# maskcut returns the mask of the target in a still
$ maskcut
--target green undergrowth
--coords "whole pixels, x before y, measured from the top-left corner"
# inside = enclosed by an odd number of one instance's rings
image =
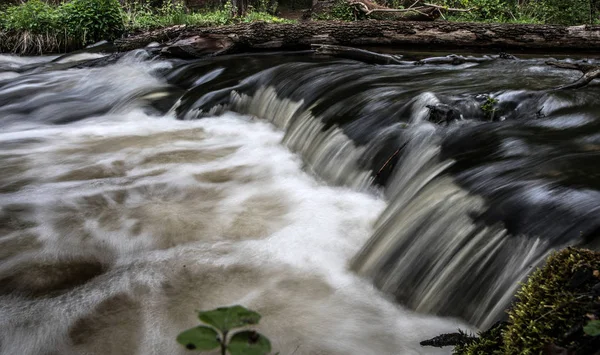
[[[249,11],[245,17],[233,17],[229,6],[218,9],[210,9],[200,12],[191,12],[184,7],[180,1],[170,2],[158,9],[134,0],[124,1],[122,5],[119,0],[67,0],[57,5],[52,5],[42,0],[30,0],[24,3],[16,5],[0,5],[0,52],[10,52],[20,54],[39,54],[74,50],[102,40],[113,40],[128,34],[177,25],[206,26],[216,26],[259,21],[270,23],[285,23],[293,21],[273,16],[263,11]]]
[[[594,0],[430,0],[421,3],[431,3],[453,9],[471,10],[467,12],[443,11],[440,20],[445,20],[455,22],[511,23],[516,24],[550,24],[567,25],[600,24],[600,1]],[[314,18],[318,20],[338,20],[347,21],[360,20],[364,18],[360,13],[356,13],[346,0],[336,0],[327,12],[315,14]],[[388,0],[371,1],[392,8],[402,9],[418,3],[414,1]]]
[[[600,333],[598,329],[598,320],[600,308],[600,296],[598,288],[600,284],[600,252],[569,248],[552,254],[548,259],[546,265],[533,273],[524,284],[516,295],[516,300],[510,309],[508,322],[501,323],[482,333],[476,338],[471,338],[454,348],[454,354],[464,355],[487,354],[540,354],[544,353],[587,354],[592,354],[594,349],[600,349]]]
[[[447,19],[453,21],[486,22],[518,23],[527,24],[549,24],[570,25],[593,24],[597,23],[600,11],[600,4],[595,0],[519,0],[437,0],[436,3],[454,8],[472,9],[468,12],[456,12],[448,14]]]
[[[261,21],[268,23],[291,23],[295,21],[280,18],[272,15],[264,11],[252,10],[242,17],[235,17],[231,16],[231,6],[228,4],[221,8],[209,9],[197,12],[190,12],[179,2],[174,4],[170,2],[166,3],[163,7],[157,9],[136,1],[130,1],[124,7],[124,16],[126,27],[130,32],[143,31],[172,26],[179,25],[185,25],[207,27],[229,25],[239,23],[245,23]]]
[[[37,54],[75,49],[102,40],[113,40],[121,36],[125,30],[121,8],[119,0],[75,0],[64,2],[59,5],[51,5],[39,0],[30,0],[22,4],[5,7],[0,14],[0,50],[22,54]]]

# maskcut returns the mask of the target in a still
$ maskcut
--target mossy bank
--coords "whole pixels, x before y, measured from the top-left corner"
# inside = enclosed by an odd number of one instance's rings
[[[201,27],[225,25],[229,24],[259,21],[270,23],[283,23],[291,21],[279,18],[257,9],[248,12],[242,17],[234,17],[227,7],[193,12],[186,8],[181,1],[166,2],[160,7],[152,7],[146,2],[135,0],[69,0],[52,2],[44,0],[29,0],[20,4],[0,4],[0,51],[19,54],[40,54],[69,52],[103,40],[111,41],[135,33],[176,25],[191,25]]]
[[[490,329],[482,332],[476,337],[463,333],[447,334],[422,343],[435,346],[454,345],[454,354],[459,355],[492,354],[564,354],[583,355],[600,353],[600,335],[594,330],[600,320],[600,252],[583,249],[568,248],[551,255],[544,266],[533,273],[523,285],[516,296],[516,300],[508,311],[508,321],[498,323]]]

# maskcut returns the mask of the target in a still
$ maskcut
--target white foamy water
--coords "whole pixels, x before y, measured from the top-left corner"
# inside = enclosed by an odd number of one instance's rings
[[[386,204],[379,197],[325,185],[303,171],[301,160],[280,144],[284,134],[266,123],[231,114],[197,121],[178,121],[171,117],[151,117],[138,110],[110,114],[62,126],[32,125],[4,129],[0,136],[0,212],[0,354],[185,354],[190,353],[174,341],[177,333],[198,323],[195,311],[240,303],[264,315],[258,330],[271,338],[274,350],[284,354],[405,354],[436,353],[437,349],[420,347],[420,341],[462,326],[454,321],[412,313],[384,298],[371,285],[348,270],[349,261],[371,235],[373,223]]]

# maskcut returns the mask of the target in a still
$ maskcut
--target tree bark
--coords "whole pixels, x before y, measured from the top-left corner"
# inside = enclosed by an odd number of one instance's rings
[[[342,45],[354,47],[378,46],[417,49],[470,49],[518,52],[581,52],[596,53],[600,51],[600,26],[578,26],[572,27],[540,25],[488,24],[476,23],[456,23],[440,21],[425,22],[371,21],[351,22],[326,22],[316,21],[294,24],[267,24],[262,22],[212,28],[176,26],[115,41],[119,50],[129,50],[142,47],[151,42],[164,43],[174,39],[182,39],[194,37],[228,38],[231,43],[228,52],[241,52],[253,50],[294,50],[309,49],[312,44]]]

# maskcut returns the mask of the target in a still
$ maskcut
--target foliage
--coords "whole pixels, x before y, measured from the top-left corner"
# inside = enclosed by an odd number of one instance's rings
[[[52,5],[43,0],[31,0],[18,5],[0,5],[0,51],[8,51],[21,54],[38,54],[78,49],[88,44],[104,40],[114,40],[126,32],[132,32],[148,30],[175,25],[218,26],[242,22],[262,21],[272,23],[288,23],[293,21],[279,18],[264,12],[251,11],[245,17],[233,18],[230,11],[224,8],[195,13],[191,13],[186,9],[181,1],[164,1],[160,7],[152,7],[148,1],[136,0],[124,1],[123,7],[118,0],[76,0],[66,1],[59,5]]]
[[[347,0],[336,0],[328,11],[320,13],[315,14],[315,20],[331,20],[352,21],[363,18],[365,16],[361,13],[356,15],[354,8],[348,4]]]
[[[8,49],[17,53],[38,53],[79,48],[87,44],[96,42],[104,39],[111,40],[120,37],[124,30],[124,26],[121,7],[118,0],[74,0],[62,3],[58,6],[49,4],[40,0],[31,0],[20,4],[6,7],[0,14],[0,32],[3,38],[0,46],[2,50]]]
[[[6,8],[0,15],[0,26],[7,31],[14,31],[21,30],[39,34],[54,30],[58,28],[58,14],[55,8],[40,0],[31,0],[19,6],[11,6]]]
[[[264,12],[249,12],[245,17],[241,19],[241,21],[246,23],[250,22],[254,22],[261,21],[269,23],[290,23],[294,22],[290,20],[277,17]]]
[[[487,96],[485,102],[481,105],[481,109],[484,113],[487,119],[492,120],[494,117],[496,110],[496,105],[499,101],[491,96]]]
[[[229,338],[228,335],[232,329],[258,324],[261,317],[257,312],[250,310],[238,305],[230,307],[224,307],[198,313],[198,319],[209,326],[200,325],[180,333],[177,337],[177,341],[188,349],[206,351],[212,350],[220,348],[223,355],[228,351],[232,355],[264,355],[271,351],[271,345],[269,339],[263,335],[252,330],[244,330],[233,333]]]
[[[571,25],[590,23],[594,22],[593,8],[592,4],[593,0],[546,0],[544,1],[535,1],[529,2],[527,6],[545,23]]]
[[[264,13],[275,14],[279,5],[278,1],[272,0],[257,0],[253,10],[255,10],[260,13]]]
[[[58,8],[60,23],[70,37],[75,39],[83,45],[100,41],[101,40],[113,40],[121,36],[124,31],[124,27],[122,10],[118,0],[74,0],[69,2],[64,3]]]
[[[470,12],[457,14],[465,20],[475,21],[480,20],[492,22],[506,22],[514,18],[514,13],[517,12],[517,2],[514,0],[445,0],[444,5],[454,8],[463,8],[472,9]]]
[[[553,24],[574,25],[600,23],[600,1],[594,0],[430,0],[429,2],[455,9],[470,9],[470,12],[448,12],[444,14],[444,18],[451,21],[490,22],[519,23]],[[338,20],[351,21],[356,19],[354,11],[345,0],[340,0],[335,2],[327,12],[316,14],[316,19],[323,20]],[[391,8],[401,8],[411,6],[414,2],[400,0],[381,0],[377,2]]]
[[[509,312],[509,322],[484,334],[474,342],[454,349],[454,354],[541,354],[546,348],[564,349],[565,353],[586,353],[590,350],[596,349],[600,342],[600,322],[593,310],[600,306],[598,296],[594,294],[594,286],[599,284],[600,253],[582,249],[567,248],[550,256],[545,266],[532,274],[516,295],[516,300]],[[589,316],[594,319],[589,322]]]
[[[464,21],[501,22],[532,23],[559,24],[568,25],[577,25],[598,22],[598,12],[600,5],[596,4],[594,0],[532,0],[526,1],[520,0],[437,0],[436,3],[455,8],[468,8],[473,10],[466,13],[457,13],[451,14],[447,17],[449,20]]]
[[[600,336],[600,320],[590,320],[583,328],[584,331],[586,335],[593,336]]]
[[[132,31],[141,31],[177,25],[189,25],[206,27],[227,25],[239,22],[251,22],[262,21],[270,23],[289,23],[293,21],[276,17],[264,12],[254,11],[250,11],[246,16],[235,18],[231,16],[231,12],[226,6],[223,8],[193,13],[189,13],[181,3],[176,3],[166,2],[160,9],[154,9],[137,1],[130,1],[126,7],[125,14],[127,30]]]

